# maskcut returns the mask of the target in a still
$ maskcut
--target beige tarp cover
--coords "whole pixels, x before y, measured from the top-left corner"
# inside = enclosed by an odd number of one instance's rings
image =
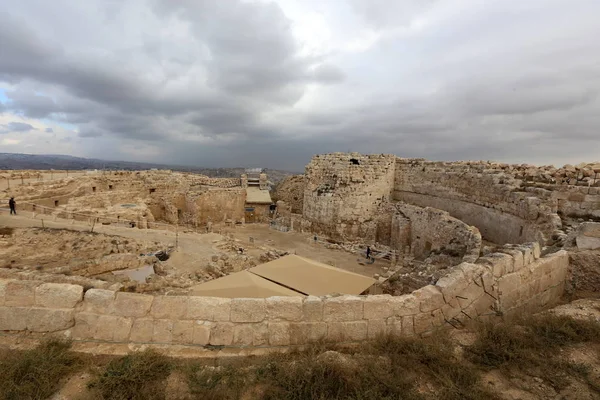
[[[261,190],[256,187],[248,187],[246,190],[246,203],[259,204],[270,204],[273,203],[268,190]]]
[[[374,284],[376,280],[365,276],[350,272],[295,255],[288,255],[250,269],[250,272],[305,294],[319,296],[336,293],[359,295]]]
[[[302,294],[279,285],[247,271],[241,271],[227,276],[203,283],[193,287],[191,291],[191,295],[231,298],[264,298],[274,296],[302,296]]]

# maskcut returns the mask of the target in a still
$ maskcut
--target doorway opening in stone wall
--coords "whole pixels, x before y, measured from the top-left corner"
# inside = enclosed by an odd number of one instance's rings
[[[253,207],[246,207],[245,210],[245,222],[248,223],[254,223],[255,221],[255,208]]]

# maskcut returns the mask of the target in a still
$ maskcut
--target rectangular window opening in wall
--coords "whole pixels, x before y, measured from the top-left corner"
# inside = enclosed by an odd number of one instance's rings
[[[96,192],[96,187],[94,187],[96,186],[92,187],[92,191],[95,192]]]
[[[54,206],[57,207],[59,204],[59,200],[55,200],[54,202]]]
[[[154,188],[150,188],[149,191],[150,195],[152,193],[155,193],[156,189]]]
[[[113,189],[113,185],[109,185],[108,187],[110,191],[111,190]]]
[[[524,227],[522,226],[521,225],[520,230],[519,236],[522,236],[523,234]]]

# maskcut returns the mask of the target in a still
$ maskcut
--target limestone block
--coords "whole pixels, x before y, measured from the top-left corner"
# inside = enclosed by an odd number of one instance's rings
[[[75,314],[75,323],[74,327],[72,331],[72,337],[75,339],[94,339],[97,325],[100,315],[92,313],[82,312]]]
[[[492,297],[486,294],[484,294],[478,299],[473,302],[471,306],[475,309],[477,315],[480,316],[491,315],[495,314],[495,306],[496,300]]]
[[[420,312],[429,312],[442,307],[445,303],[444,298],[441,293],[440,289],[435,286],[431,285],[426,286],[412,292],[412,293],[420,304]]]
[[[322,321],[323,317],[323,304],[322,300],[318,297],[314,296],[309,296],[303,299],[303,316],[302,321]]]
[[[70,328],[74,325],[74,309],[52,309],[32,307],[29,310],[27,314],[27,329],[34,332],[54,332],[64,330]]]
[[[502,251],[506,252],[505,253],[510,255],[513,259],[513,264],[512,271],[510,268],[508,272],[515,272],[518,271],[524,267],[524,261],[523,254],[521,251],[514,249],[507,249]]]
[[[415,335],[414,322],[414,316],[406,316],[402,317],[402,334],[407,336],[411,336]]]
[[[15,306],[19,307],[24,306],[32,306],[35,302],[35,288],[42,283],[38,281],[28,281],[10,280],[6,286],[5,291],[5,306]]]
[[[431,313],[424,313],[426,312],[415,315],[413,321],[413,329],[416,334],[421,334],[429,331],[433,329],[433,324],[434,318]]]
[[[393,315],[400,317],[414,315],[420,312],[420,304],[415,295],[413,294],[408,294],[400,296],[393,296],[390,301],[391,305],[393,309]]]
[[[514,259],[509,255],[502,253],[494,253],[487,257],[492,261],[492,272],[494,277],[498,278],[508,273],[512,270],[514,270]]]
[[[324,299],[323,310],[323,321],[355,321],[363,319],[363,305],[364,301],[360,297],[347,295]]]
[[[576,239],[577,248],[582,249],[593,250],[600,249],[600,223],[584,222],[579,226]]]
[[[0,306],[4,306],[5,302],[5,297],[6,289],[8,282],[8,280],[4,280],[0,279]]]
[[[253,344],[254,338],[254,330],[252,324],[238,324],[234,326],[233,335],[233,344],[240,346],[249,346]]]
[[[88,312],[97,313],[112,313],[114,300],[115,298],[116,292],[110,290],[98,289],[90,289],[85,292],[84,299],[84,310]]]
[[[549,286],[542,287],[542,279],[531,280],[527,285],[522,285],[521,290],[521,294],[520,294],[522,301],[533,297],[537,295],[541,292],[547,289]]]
[[[457,268],[464,274],[468,281],[480,281],[480,275],[489,269],[481,265],[477,264],[471,264],[462,262]]]
[[[178,319],[182,318],[186,315],[188,306],[188,296],[155,296],[151,308],[151,316],[158,319]]]
[[[172,342],[178,344],[192,344],[194,339],[194,333],[195,321],[183,320],[177,320],[179,321],[174,321],[172,335]]]
[[[286,346],[290,344],[291,337],[290,336],[290,323],[284,322],[268,322],[269,338],[269,344],[273,346]]]
[[[35,288],[35,305],[39,307],[54,308],[73,308],[76,304],[82,300],[83,294],[83,287],[78,285],[50,283],[44,283]]]
[[[130,335],[130,341],[135,342],[142,343],[146,343],[151,342],[153,336],[154,328],[154,320],[147,318],[142,318],[140,319],[136,319],[134,320]]]
[[[171,343],[173,339],[173,335],[174,321],[165,319],[156,319],[154,321],[152,341],[156,343],[163,343],[167,344]]]
[[[115,316],[107,315],[97,315],[97,319],[93,333],[92,338],[96,340],[111,341],[113,340],[114,332],[114,322]]]
[[[441,307],[441,311],[443,315],[446,320],[450,320],[456,317],[461,313],[461,309],[457,299],[455,297],[454,302],[448,303],[447,303]]]
[[[387,332],[387,325],[385,320],[376,319],[378,320],[368,320],[367,336],[369,340],[375,339],[386,334]]]
[[[497,297],[497,286],[496,281],[491,271],[485,271],[481,276],[481,283],[482,281],[484,291],[491,295],[495,297]]]
[[[467,307],[474,301],[478,298],[482,296],[484,293],[483,287],[479,286],[474,283],[470,285],[458,295],[457,294],[456,298],[462,310]]]
[[[448,302],[465,289],[469,285],[469,281],[464,274],[460,269],[456,268],[446,275],[442,277],[437,281],[436,285],[442,293],[445,302]]]
[[[517,306],[521,303],[521,293],[518,289],[513,291],[501,294],[499,299],[502,310],[507,310]]]
[[[523,257],[524,267],[530,265],[533,261],[534,263],[535,259],[533,255],[533,246],[529,244],[523,244],[525,245],[521,245],[517,248],[523,253]]]
[[[142,317],[146,315],[150,309],[154,298],[154,296],[141,294],[120,292],[115,297],[113,314],[128,317]]]
[[[131,331],[133,324],[133,319],[125,317],[115,317],[114,325],[114,329],[113,340],[117,342],[124,342],[128,341]]]
[[[513,274],[508,274],[499,279],[498,280],[498,290],[502,293],[509,292],[517,289],[521,286],[522,282],[521,281],[521,277],[519,273],[511,273]]]
[[[323,322],[302,322],[298,323],[290,323],[290,344],[295,345],[319,342],[325,338],[327,334],[327,323]]]
[[[329,322],[328,325],[327,341],[344,342],[350,342],[363,341],[367,339],[368,329],[368,321],[355,321],[351,322]]]
[[[278,320],[289,321],[298,321],[302,320],[303,314],[303,301],[302,297],[287,297],[282,296],[278,297],[271,297],[266,299],[267,311],[269,320],[278,321]]]
[[[210,338],[212,330],[213,324],[209,322],[201,321],[195,321],[193,329],[193,341],[192,339],[193,344],[202,345],[206,345],[210,342]],[[224,333],[225,329],[221,328],[220,334]],[[217,341],[225,339],[222,337],[218,338],[217,337]]]
[[[264,323],[252,324],[254,334],[253,338],[253,342],[254,346],[263,346],[269,344],[269,337],[268,322],[262,322]]]
[[[539,259],[541,256],[541,247],[539,243],[540,242],[533,242],[533,246],[532,250],[533,252],[533,256],[535,260]]]
[[[249,298],[237,298],[231,300],[231,322],[261,322],[266,318],[267,312],[266,302],[265,299]]]
[[[212,345],[224,345],[228,346],[232,344],[233,340],[233,330],[234,324],[226,322],[219,322],[214,324],[213,324],[210,332],[210,336],[209,343]]]
[[[411,318],[412,321],[412,316],[408,317],[391,317],[386,320],[386,334],[395,335],[399,336],[403,335],[402,328],[402,319],[405,318]]]
[[[29,308],[25,307],[0,307],[0,331],[22,331],[26,329],[28,320],[27,316],[28,314]]]
[[[432,318],[432,325],[435,327],[440,327],[445,324],[445,319],[443,314],[440,309],[438,309],[431,312]]]
[[[371,320],[384,320],[394,314],[394,310],[392,305],[390,301],[392,296],[386,295],[373,295],[365,297],[363,308],[364,306],[364,319]]]
[[[187,318],[192,319],[209,321],[224,322],[230,321],[231,305],[231,299],[221,298],[215,298],[195,296],[191,296],[188,300],[188,305]]]
[[[555,286],[565,282],[567,278],[567,276],[568,270],[566,266],[562,265],[559,264],[561,263],[556,263],[559,265],[557,265],[551,270],[551,274],[552,286]]]

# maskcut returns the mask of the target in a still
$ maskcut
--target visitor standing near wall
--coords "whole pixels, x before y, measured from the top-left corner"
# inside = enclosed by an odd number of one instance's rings
[[[12,214],[16,215],[16,201],[15,203],[14,197],[11,197],[9,201],[10,212],[11,216]]]

